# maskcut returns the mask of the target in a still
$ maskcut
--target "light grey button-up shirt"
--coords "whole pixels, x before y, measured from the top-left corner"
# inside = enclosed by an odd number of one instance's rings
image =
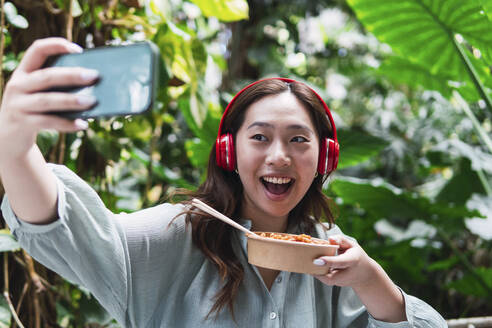
[[[34,225],[19,220],[12,211],[6,195],[2,204],[3,214],[12,232],[24,249],[38,261],[67,279],[87,287],[99,301],[122,326],[140,328],[163,327],[216,327],[302,328],[319,327],[379,327],[384,328],[417,327],[428,328],[447,327],[446,323],[438,313],[423,301],[404,293],[408,321],[394,324],[377,321],[371,317],[351,288],[325,285],[309,275],[281,271],[269,291],[255,268],[247,262],[246,238],[240,233],[234,233],[233,247],[245,270],[244,280],[239,290],[235,304],[235,322],[226,308],[217,317],[205,318],[213,304],[215,295],[222,285],[216,267],[192,244],[191,229],[187,229],[182,215],[171,224],[171,220],[185,209],[182,205],[164,204],[129,214],[114,214],[107,209],[93,189],[66,167],[51,165],[58,181],[58,221],[45,225]],[[320,225],[313,235],[325,239],[332,234],[341,233],[337,226],[326,232]],[[245,225],[250,226],[250,222],[244,221]]]

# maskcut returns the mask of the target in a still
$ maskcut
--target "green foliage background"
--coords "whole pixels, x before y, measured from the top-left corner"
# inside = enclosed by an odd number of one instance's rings
[[[73,0],[33,1],[2,2],[2,86],[18,63],[24,51],[35,39],[50,36],[62,36],[88,47],[150,39],[160,47],[163,67],[155,109],[146,115],[91,122],[88,131],[67,135],[46,131],[39,135],[38,144],[49,161],[65,164],[74,170],[97,190],[109,208],[115,212],[136,210],[162,202],[176,188],[195,188],[204,177],[209,152],[214,142],[222,110],[235,92],[248,83],[262,77],[283,76],[307,82],[321,94],[334,112],[341,146],[339,169],[325,190],[338,204],[338,224],[348,234],[357,238],[368,254],[380,263],[396,283],[409,293],[424,299],[448,318],[491,315],[492,310],[491,225],[483,225],[492,219],[492,160],[491,123],[492,5],[486,0],[332,0],[312,1],[290,0],[172,0],[81,1]],[[71,284],[36,263],[22,251],[6,228],[0,231],[0,249],[3,253],[1,279],[5,297],[0,300],[0,327],[14,327],[14,315],[27,327],[113,327],[117,326],[85,289]]]

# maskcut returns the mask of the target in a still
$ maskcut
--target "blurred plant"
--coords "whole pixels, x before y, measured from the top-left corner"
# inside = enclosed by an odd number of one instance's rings
[[[174,0],[171,7],[166,1],[145,0],[107,1],[48,0],[35,3],[18,0],[2,4],[2,44],[1,53],[3,73],[8,76],[16,67],[25,49],[37,38],[52,36],[63,36],[85,47],[132,42],[148,39],[156,43],[161,52],[161,68],[160,84],[154,110],[144,116],[92,121],[88,131],[67,135],[45,130],[38,137],[38,145],[49,161],[66,165],[75,170],[98,191],[108,208],[115,212],[134,210],[160,202],[167,193],[177,187],[194,188],[200,180],[204,168],[194,168],[188,158],[197,149],[193,131],[206,140],[207,133],[200,135],[203,126],[217,123],[221,113],[216,90],[220,82],[220,72],[224,65],[223,54],[224,48],[220,39],[226,28],[220,21],[231,21],[248,18],[248,6],[245,1],[215,0],[212,6],[208,1],[183,2]],[[0,302],[0,327],[23,324],[27,327],[53,326],[62,327],[102,327],[117,326],[114,322],[89,293],[81,287],[72,285],[33,261],[19,246],[7,230],[2,230],[0,237],[0,250],[4,253],[3,272],[3,285],[6,298]]]
[[[427,159],[430,166],[452,169],[453,175],[448,181],[442,181],[439,192],[426,193],[421,189],[422,196],[430,200],[443,209],[447,208],[451,210],[439,223],[434,221],[439,218],[427,212],[408,219],[427,219],[436,228],[437,234],[445,245],[438,249],[449,248],[453,257],[458,260],[443,265],[438,269],[448,271],[452,268],[460,270],[460,274],[447,281],[443,287],[462,294],[491,300],[492,295],[492,271],[479,263],[473,264],[464,253],[478,249],[462,249],[456,241],[472,239],[466,236],[467,219],[473,213],[461,213],[454,221],[451,213],[458,214],[461,206],[467,205],[472,208],[470,201],[476,195],[482,195],[481,201],[488,204],[492,199],[492,189],[490,183],[491,168],[488,164],[492,158],[492,143],[486,130],[490,123],[492,104],[490,98],[491,76],[490,72],[491,58],[492,23],[490,19],[490,8],[480,1],[404,1],[390,1],[347,0],[365,28],[391,47],[393,53],[385,59],[377,73],[391,80],[411,87],[437,91],[451,102],[445,112],[457,112],[462,122],[450,126],[458,128],[451,135],[451,139],[439,140],[429,147]],[[482,213],[477,213],[473,216],[483,216],[492,221],[492,213],[489,208],[481,207]],[[444,163],[437,157],[444,158],[451,155],[455,163]],[[471,109],[463,98],[476,105]],[[458,135],[460,125],[467,130]],[[473,310],[466,306],[462,314]],[[475,230],[482,237],[486,236]]]
[[[381,0],[315,1],[290,0],[210,1],[160,1],[154,0],[98,1],[54,0],[35,3],[19,0],[10,2],[17,11],[2,6],[6,18],[2,36],[2,68],[7,77],[17,64],[24,50],[36,38],[55,35],[64,36],[86,47],[150,39],[159,46],[162,56],[161,84],[154,111],[144,116],[91,122],[88,132],[66,135],[46,131],[39,135],[38,144],[48,160],[69,166],[95,188],[111,211],[131,211],[158,203],[177,187],[195,188],[204,177],[209,152],[214,143],[222,109],[234,93],[247,83],[265,76],[284,76],[307,82],[318,91],[334,111],[341,147],[339,169],[325,191],[336,200],[340,216],[337,222],[344,232],[357,238],[367,252],[380,263],[403,289],[435,306],[445,317],[476,316],[491,313],[490,298],[492,286],[490,221],[492,217],[490,186],[492,147],[490,113],[491,8],[487,1],[431,0],[385,1]],[[16,311],[27,326],[51,325],[65,327],[116,325],[86,291],[65,281],[31,260],[6,230],[0,236],[0,248],[4,253],[3,284],[10,297],[0,304],[0,325],[13,325],[12,313]],[[12,23],[21,20],[24,16],[29,26]]]

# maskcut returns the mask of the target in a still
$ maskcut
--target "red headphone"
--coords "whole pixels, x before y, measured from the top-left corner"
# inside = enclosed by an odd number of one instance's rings
[[[218,166],[228,171],[232,171],[236,169],[236,160],[233,137],[231,133],[222,134],[222,125],[229,109],[230,109],[238,96],[243,92],[252,86],[263,81],[272,79],[279,80],[289,83],[301,83],[294,80],[285,78],[269,78],[267,79],[259,80],[247,86],[237,93],[234,98],[230,101],[225,110],[221,119],[218,132],[218,136],[216,140],[216,162]],[[321,140],[317,172],[322,175],[328,174],[336,169],[338,163],[339,153],[339,145],[337,141],[336,129],[332,115],[328,107],[321,97],[311,88],[309,88],[317,97],[323,106],[329,119],[333,132],[333,139],[329,138],[325,138]]]

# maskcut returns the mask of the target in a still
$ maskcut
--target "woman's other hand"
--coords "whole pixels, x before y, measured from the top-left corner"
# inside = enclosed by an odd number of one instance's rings
[[[355,287],[359,285],[363,285],[371,282],[376,271],[374,267],[375,263],[358,244],[357,242],[341,235],[336,235],[329,238],[330,243],[334,245],[339,245],[338,256],[327,256],[321,257],[315,260],[315,265],[326,266],[330,268],[329,273],[321,276],[316,276],[319,280],[328,285],[347,286]]]
[[[398,322],[406,320],[405,305],[404,299],[401,292],[378,263],[368,256],[366,252],[361,248],[357,242],[342,235],[336,235],[329,238],[330,243],[339,245],[339,255],[335,256],[324,256],[315,260],[313,264],[328,266],[330,269],[327,275],[314,276],[326,285],[331,285],[351,287],[356,293],[371,315],[378,320],[389,322]]]
[[[63,92],[42,92],[55,86],[86,85],[92,84],[98,77],[97,71],[76,67],[56,67],[42,68],[47,58],[52,55],[82,52],[82,48],[75,44],[61,38],[48,38],[35,41],[28,49],[18,67],[14,72],[6,85],[0,110],[0,147],[3,157],[7,156],[11,159],[24,154],[35,144],[36,136],[39,131],[45,129],[53,129],[63,132],[72,132],[87,128],[87,122],[80,120],[70,120],[46,113],[61,110],[82,110],[90,108],[96,101],[91,97],[85,97]]]

